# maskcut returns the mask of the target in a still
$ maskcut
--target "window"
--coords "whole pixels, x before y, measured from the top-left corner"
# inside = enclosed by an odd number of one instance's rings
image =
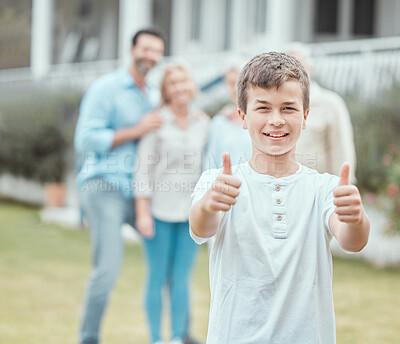
[[[317,0],[317,5],[315,21],[315,31],[318,33],[329,34],[333,34],[337,33],[338,29],[338,24],[337,26],[338,18],[338,0]]]
[[[172,4],[172,0],[153,0],[153,8],[152,12],[153,16],[153,24],[161,30],[164,35],[165,41],[165,48],[164,52],[166,56],[170,56],[170,48],[171,26],[171,18]]]
[[[373,35],[374,18],[375,0],[355,0],[353,5],[354,7],[353,16],[354,14],[353,23],[353,34],[366,35]]]

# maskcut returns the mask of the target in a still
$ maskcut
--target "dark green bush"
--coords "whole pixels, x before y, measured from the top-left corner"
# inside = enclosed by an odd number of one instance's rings
[[[354,134],[357,156],[357,172],[358,186],[365,191],[376,192],[380,192],[386,188],[390,166],[386,163],[388,155],[393,155],[399,145],[400,129],[400,85],[396,85],[391,88],[384,91],[377,97],[371,100],[360,99],[358,96],[352,96],[347,99],[347,103],[351,114],[354,130]]]
[[[380,196],[384,199],[383,206],[384,210],[388,215],[388,230],[394,233],[400,233],[400,85],[394,85],[393,87],[382,92],[376,99],[370,100],[362,100],[356,97],[349,97],[348,104],[353,122],[357,155],[357,170],[358,186],[364,191],[371,192]]]
[[[34,90],[15,91],[2,92],[0,96],[2,100],[0,104],[0,172],[6,172],[40,182],[58,182],[63,181],[67,167],[67,152],[72,149],[73,135],[81,95],[78,91],[70,90],[54,90],[42,89],[38,88]]]

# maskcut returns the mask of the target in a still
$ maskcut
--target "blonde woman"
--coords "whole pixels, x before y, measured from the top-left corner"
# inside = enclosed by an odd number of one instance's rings
[[[192,191],[201,173],[202,155],[207,138],[209,117],[198,111],[191,109],[190,104],[195,95],[195,86],[189,71],[184,65],[174,64],[166,67],[161,85],[162,105],[158,112],[164,122],[158,131],[150,133],[141,140],[138,149],[138,162],[134,182],[134,191],[136,199],[136,227],[144,237],[144,247],[148,268],[148,278],[145,299],[145,306],[148,318],[152,343],[161,342],[162,289],[168,285],[171,307],[172,343],[182,343],[187,332],[189,315],[189,282],[196,255],[197,248],[189,234],[188,218]]]

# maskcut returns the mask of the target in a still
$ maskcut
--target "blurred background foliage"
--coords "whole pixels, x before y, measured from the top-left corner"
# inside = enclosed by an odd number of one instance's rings
[[[358,181],[358,187],[364,192],[372,194],[383,199],[384,208],[388,213],[390,221],[389,226],[390,230],[400,233],[400,205],[399,196],[400,172],[400,84],[395,84],[391,87],[383,91],[374,99],[363,99],[357,96],[348,96],[347,103],[352,118],[357,156],[357,169],[356,174]]]
[[[35,90],[31,88],[17,91],[5,91],[1,93],[0,114],[0,135],[1,139],[0,152],[0,173],[7,173],[43,183],[48,182],[62,182],[67,171],[73,146],[73,135],[77,118],[79,105],[81,97],[81,93],[72,89],[55,90],[43,88],[36,84]]]

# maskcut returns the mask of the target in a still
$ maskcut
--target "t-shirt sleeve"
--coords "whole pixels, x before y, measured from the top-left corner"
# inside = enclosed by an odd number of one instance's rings
[[[221,169],[214,169],[212,170],[208,170],[203,172],[195,187],[191,197],[192,197],[192,206],[203,197],[206,192],[210,189],[213,183],[221,172]],[[190,226],[190,235],[196,243],[200,245],[208,241],[210,238],[201,238],[195,235]]]
[[[323,216],[325,228],[331,236],[332,234],[329,224],[329,219],[331,215],[335,209],[333,192],[339,183],[339,177],[325,173],[323,176],[322,184],[323,186],[323,199],[322,197],[323,205]]]

